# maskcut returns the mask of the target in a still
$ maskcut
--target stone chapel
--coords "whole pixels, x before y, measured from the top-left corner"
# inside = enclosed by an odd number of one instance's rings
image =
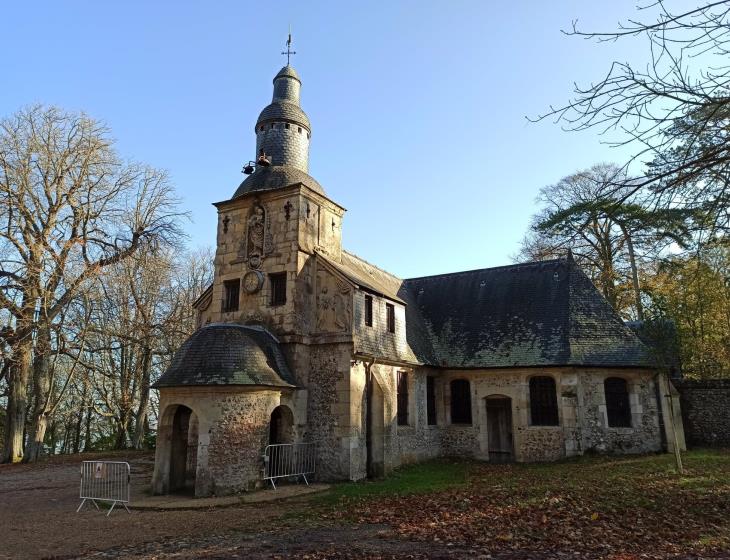
[[[243,171],[248,174],[229,199],[214,204],[219,214],[213,284],[195,301],[199,327],[177,352],[169,368],[155,384],[160,396],[153,492],[168,493],[188,486],[197,496],[222,495],[261,486],[264,448],[270,443],[316,442],[317,480],[352,480],[382,476],[401,464],[442,456],[459,456],[488,461],[549,461],[590,452],[633,453],[667,450],[683,440],[678,405],[671,397],[671,385],[649,350],[612,309],[571,257],[401,280],[344,249],[340,243],[345,211],[309,173],[308,158],[312,126],[300,103],[301,79],[289,64],[274,76],[272,102],[261,111],[255,124],[256,159]]]

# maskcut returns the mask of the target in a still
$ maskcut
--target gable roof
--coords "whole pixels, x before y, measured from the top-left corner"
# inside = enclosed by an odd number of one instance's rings
[[[383,270],[353,254],[343,250],[341,254],[341,262],[336,262],[317,250],[317,255],[346,278],[359,287],[400,303],[405,303],[401,298],[398,293],[403,281],[397,277]]]
[[[652,367],[652,362],[648,350],[625,324],[572,259],[567,258],[404,280],[399,294],[408,304],[406,312],[409,343],[420,362],[439,367],[462,368],[479,368],[553,366]]]

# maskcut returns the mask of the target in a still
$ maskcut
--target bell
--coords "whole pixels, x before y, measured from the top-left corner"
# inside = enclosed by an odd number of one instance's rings
[[[243,169],[243,173],[247,175],[249,175],[253,174],[254,170],[254,168],[249,162]]]

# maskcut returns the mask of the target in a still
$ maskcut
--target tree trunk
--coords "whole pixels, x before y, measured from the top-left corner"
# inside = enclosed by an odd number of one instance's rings
[[[625,238],[627,245],[632,278],[632,283],[634,294],[637,316],[638,320],[643,321],[644,317],[643,306],[641,300],[641,296],[640,287],[632,237],[624,226],[620,225]]]
[[[84,413],[83,404],[85,400],[85,394],[82,398],[82,402],[76,419],[76,423],[74,432],[73,447],[73,453],[79,453],[81,446],[81,434],[83,421],[84,417]]]
[[[30,327],[18,333],[18,343],[13,346],[13,364],[10,369],[8,378],[9,390],[6,422],[5,439],[2,458],[2,462],[9,463],[18,462],[23,459],[24,432],[28,402],[28,388],[30,377],[33,344]]]
[[[119,450],[128,448],[128,429],[130,417],[129,411],[123,411],[117,421],[115,447],[113,448]]]
[[[27,443],[23,462],[35,462],[43,455],[45,434],[48,424],[48,406],[50,398],[51,384],[51,368],[50,364],[51,352],[51,338],[49,325],[45,322],[38,330],[35,357],[33,365],[33,387],[35,395],[35,404],[32,414],[32,422],[31,435]]]
[[[148,413],[150,386],[150,381],[151,359],[152,351],[149,347],[144,349],[142,368],[143,368],[142,376],[142,380],[140,388],[140,403],[135,418],[135,431],[133,441],[133,447],[136,449],[143,449],[144,445],[145,427]]]
[[[86,410],[85,436],[84,447],[84,452],[88,452],[92,449],[91,426],[93,407],[89,405]]]
[[[48,430],[50,438],[49,445],[49,454],[54,455],[56,451],[57,441],[57,425],[56,420],[52,421]]]

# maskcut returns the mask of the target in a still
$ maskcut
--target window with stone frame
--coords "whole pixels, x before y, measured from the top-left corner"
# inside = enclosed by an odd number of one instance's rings
[[[398,425],[408,425],[408,409],[409,405],[408,384],[408,374],[404,371],[397,371],[397,421]]]
[[[435,376],[427,376],[426,381],[427,417],[427,425],[437,425],[436,393],[435,388]]]
[[[222,304],[222,312],[233,312],[239,310],[240,279],[224,281],[224,294]]]
[[[529,379],[530,405],[530,423],[534,426],[559,426],[559,421],[558,407],[555,380],[549,376],[536,376]]]
[[[451,400],[451,424],[472,424],[472,414],[470,384],[469,381],[464,379],[457,379],[450,382]]]
[[[393,304],[386,304],[387,328],[388,332],[395,333],[395,309]]]
[[[616,377],[610,377],[604,380],[604,387],[606,406],[608,425],[610,427],[631,427],[631,413],[627,380]]]
[[[364,318],[366,326],[373,326],[373,297],[370,295],[365,295],[364,297],[365,305],[365,309]]]
[[[278,306],[286,304],[286,272],[269,274],[271,290],[270,304],[273,306]]]

